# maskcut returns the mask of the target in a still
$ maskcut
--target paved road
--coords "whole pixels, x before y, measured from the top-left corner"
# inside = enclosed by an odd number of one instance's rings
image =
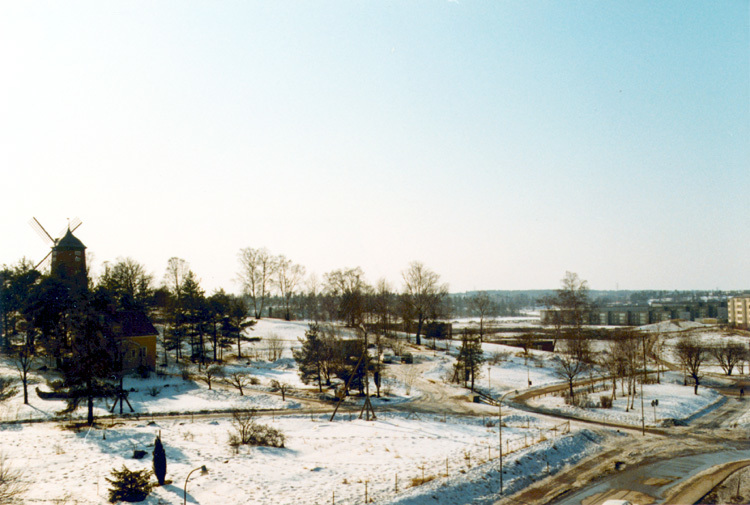
[[[680,499],[699,493],[714,477],[716,473],[708,472],[690,484],[685,484],[685,479],[690,475],[707,470],[715,465],[744,457],[737,449],[747,449],[750,457],[749,430],[737,426],[737,420],[750,409],[750,401],[742,401],[735,397],[721,403],[716,408],[692,422],[689,426],[650,430],[643,436],[638,431],[629,430],[629,436],[609,443],[600,453],[589,458],[569,471],[548,478],[516,494],[511,499],[499,500],[498,504],[507,505],[520,502],[531,505],[553,504],[558,505],[595,505],[611,498],[629,499],[635,503],[644,504],[671,496],[674,486],[680,484],[686,494],[679,495]],[[669,477],[670,469],[675,478],[646,482],[661,470]],[[619,472],[614,469],[617,461],[626,463],[633,472]],[[653,464],[653,471],[638,471]],[[669,498],[669,503],[685,503]],[[680,461],[679,456],[690,456]],[[578,492],[587,487],[587,492]]]

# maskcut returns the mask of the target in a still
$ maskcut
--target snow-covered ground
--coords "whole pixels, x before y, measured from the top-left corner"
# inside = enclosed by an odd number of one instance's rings
[[[672,421],[685,421],[696,413],[708,408],[722,399],[721,395],[710,389],[699,387],[698,395],[694,395],[694,387],[682,385],[682,376],[674,373],[667,373],[660,384],[648,384],[643,387],[643,403],[638,389],[632,408],[627,408],[630,398],[622,394],[618,381],[618,395],[611,408],[584,408],[566,405],[563,397],[553,395],[535,398],[530,401],[529,405],[543,407],[547,410],[559,412],[582,418],[635,426],[640,426],[645,419],[646,426],[656,426]],[[611,396],[611,385],[605,390],[587,395],[590,400],[598,405],[600,396]],[[658,405],[652,405],[653,400],[658,400]]]
[[[336,503],[363,503],[365,491],[378,503],[462,503],[471,498],[480,499],[474,503],[489,503],[497,487],[498,428],[485,426],[482,418],[409,417],[405,414],[381,415],[376,421],[351,420],[345,415],[330,423],[326,416],[289,416],[259,420],[283,431],[288,436],[284,449],[242,447],[237,453],[226,443],[231,426],[229,420],[195,421],[174,420],[117,424],[105,430],[96,429],[73,432],[51,424],[5,426],[0,433],[3,449],[14,467],[22,467],[27,478],[34,483],[24,498],[24,503],[105,503],[111,468],[150,469],[154,438],[160,432],[168,460],[167,478],[175,482],[155,490],[145,504],[181,504],[184,480],[190,470],[206,465],[209,474],[194,473],[188,484],[188,503],[257,504],[311,504]],[[546,471],[547,457],[552,471],[594,450],[595,436],[579,433],[554,437],[527,449],[521,449],[532,431],[546,433],[541,424],[530,430],[510,425],[503,430],[503,437],[520,450],[504,457],[504,466],[510,470],[504,485],[509,492],[529,482],[522,477]],[[134,448],[149,452],[144,459],[133,459]],[[435,479],[424,486],[414,486],[413,479]]]
[[[127,379],[125,385],[140,419],[124,421],[108,420],[91,430],[72,431],[55,422],[0,424],[0,449],[11,467],[22,470],[30,486],[22,503],[37,504],[77,503],[83,505],[106,502],[109,475],[114,468],[150,469],[154,438],[160,432],[167,450],[169,485],[155,489],[146,502],[151,505],[181,504],[184,480],[191,470],[206,464],[209,474],[194,473],[188,484],[187,502],[234,504],[332,503],[351,504],[364,502],[365,491],[377,503],[402,505],[492,503],[498,492],[498,425],[489,407],[484,415],[416,414],[402,409],[413,401],[429,401],[438,390],[440,400],[454,401],[467,391],[449,382],[459,343],[453,341],[450,352],[414,349],[415,365],[389,365],[386,372],[387,400],[375,401],[376,406],[401,404],[402,411],[378,411],[377,421],[358,420],[356,414],[341,411],[332,423],[328,415],[308,411],[305,401],[270,393],[271,380],[288,384],[299,391],[302,387],[291,352],[307,328],[307,323],[261,320],[251,334],[262,338],[258,344],[243,344],[243,356],[263,355],[263,339],[276,335],[287,345],[282,358],[272,363],[260,360],[235,360],[226,371],[242,370],[256,377],[259,383],[240,396],[237,390],[225,386],[208,389],[205,383],[176,376]],[[597,452],[601,435],[581,429],[564,434],[563,422],[503,406],[504,487],[507,493],[522,489],[531,482]],[[476,387],[496,397],[508,392],[558,383],[549,352],[534,351],[527,360],[518,348],[492,344],[484,344],[485,363]],[[650,426],[664,419],[688,419],[721,400],[719,395],[703,386],[696,397],[692,387],[681,385],[681,375],[671,373],[658,385],[644,386],[645,420]],[[150,418],[149,414],[237,409],[274,409],[274,414],[259,416],[259,421],[280,429],[286,436],[285,448],[242,448],[237,452],[227,443],[232,422],[227,418]],[[41,375],[35,373],[28,406],[23,405],[20,392],[0,406],[1,420],[52,419],[65,405],[61,400],[40,400],[32,388],[48,389]],[[641,423],[640,397],[628,413],[618,385],[618,399],[611,409],[568,407],[560,397],[550,396],[534,400],[534,404],[586,417],[637,426]],[[0,365],[0,375],[13,376],[17,374],[8,362]],[[95,414],[106,415],[110,404],[100,400]],[[148,451],[144,460],[133,459],[134,448]],[[410,370],[420,370],[420,377],[410,377]],[[660,400],[655,412],[651,404],[653,399]],[[590,396],[596,402],[602,392]],[[416,486],[423,477],[429,482]],[[715,338],[707,328],[707,339]],[[316,396],[314,387],[307,398]]]

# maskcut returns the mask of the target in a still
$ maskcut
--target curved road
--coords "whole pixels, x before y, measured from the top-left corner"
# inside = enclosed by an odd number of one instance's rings
[[[641,429],[629,426],[629,436],[610,441],[600,453],[589,458],[569,471],[549,477],[507,499],[499,500],[498,504],[524,503],[531,505],[553,504],[560,505],[581,504],[594,505],[610,498],[629,499],[635,503],[651,503],[654,499],[661,500],[666,499],[668,503],[686,503],[682,501],[674,501],[675,496],[680,500],[693,496],[717,475],[705,468],[744,457],[737,449],[748,450],[746,457],[750,457],[749,431],[737,426],[737,420],[750,409],[750,402],[734,397],[721,402],[718,406],[688,425],[646,430],[646,436],[640,435]],[[643,483],[649,479],[638,468],[651,464],[656,468],[666,471],[673,465],[678,465],[680,456],[690,456],[691,465],[675,468],[673,473],[685,478],[651,482],[649,486]],[[576,422],[621,428],[624,432],[621,426],[580,419]],[[687,471],[691,475],[706,471],[700,478],[690,483],[686,483]],[[617,462],[624,463],[631,469],[620,474],[614,469]],[[526,400],[535,395],[534,391],[517,396],[513,400]],[[540,389],[538,394],[551,392],[560,386]],[[517,402],[514,406],[535,411],[539,410]],[[677,483],[682,486],[680,495],[674,495]],[[707,467],[698,464],[704,459]],[[610,481],[609,487],[600,483]],[[548,416],[556,413],[543,412]]]

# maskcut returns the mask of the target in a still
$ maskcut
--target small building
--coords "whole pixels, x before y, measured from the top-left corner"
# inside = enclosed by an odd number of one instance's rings
[[[750,329],[750,296],[742,296],[738,297],[733,297],[728,300],[728,321],[729,325],[737,328]]]
[[[452,338],[452,324],[443,322],[435,321],[430,321],[424,324],[423,333],[425,338],[436,339],[441,339]]]
[[[156,369],[156,347],[158,332],[145,313],[135,310],[121,310],[105,316],[105,332],[118,341],[123,358],[123,371],[132,371],[146,369],[152,371]]]

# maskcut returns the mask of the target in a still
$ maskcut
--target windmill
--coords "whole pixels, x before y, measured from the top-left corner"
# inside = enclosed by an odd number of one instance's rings
[[[82,269],[85,273],[85,255],[84,257],[85,246],[71,233],[81,226],[82,222],[77,216],[72,221],[68,220],[68,226],[58,234],[60,238],[54,239],[34,216],[29,223],[41,238],[51,246],[50,252],[34,267],[37,271],[41,265],[45,268],[49,265],[53,271],[60,265],[65,264],[72,270],[78,270]]]

